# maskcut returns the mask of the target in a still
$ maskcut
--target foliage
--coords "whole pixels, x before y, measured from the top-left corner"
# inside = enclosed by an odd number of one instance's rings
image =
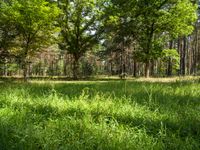
[[[177,51],[176,49],[165,49],[164,51],[163,49],[161,56],[162,54],[161,58],[165,61],[167,61],[171,60],[173,64],[173,68],[175,69],[179,69],[180,61],[180,56]]]
[[[102,32],[98,29],[101,25],[101,23],[99,19],[101,15],[101,13],[98,6],[98,1],[92,0],[80,0],[68,1],[58,0],[58,4],[62,11],[59,21],[61,28],[60,39],[61,37],[60,48],[63,50],[67,50],[68,52],[69,53],[73,55],[74,59],[74,78],[77,78],[78,61],[79,61],[80,57],[82,57],[85,52],[89,50],[92,50],[95,45],[99,42],[99,37],[101,33]]]
[[[82,63],[82,71],[84,76],[87,77],[94,75],[95,71],[95,66],[94,68],[93,64],[90,63],[86,61]]]
[[[167,65],[168,74],[172,74],[172,65],[176,63],[175,68],[177,68],[178,56],[173,51],[164,50],[175,48],[181,54],[180,63],[180,73],[196,74],[198,69],[198,57],[199,53],[198,48],[199,21],[197,21],[197,1],[192,0],[95,0],[4,0],[0,0],[0,61],[5,67],[0,70],[0,74],[6,74],[8,63],[16,63],[20,68],[15,74],[20,74],[22,68],[23,70],[25,79],[28,73],[33,74],[30,70],[41,73],[34,73],[37,74],[47,75],[49,73],[53,75],[67,75],[71,76],[71,71],[66,71],[72,69],[74,79],[76,79],[81,75],[79,66],[85,66],[84,70],[86,71],[88,67],[88,74],[95,70],[99,67],[102,72],[110,71],[112,75],[117,73],[120,74],[134,75],[138,74],[143,75],[158,73],[155,64],[159,63],[158,66]],[[92,64],[98,64],[97,66],[86,66],[80,57],[85,57],[87,51],[93,51],[97,60]],[[51,48],[55,43],[59,48],[58,52],[49,53],[46,51],[47,59],[44,54],[46,50]],[[188,58],[188,64],[184,61]],[[193,31],[195,25],[195,33]],[[100,55],[101,60],[98,60]],[[193,32],[192,36],[189,35]],[[39,61],[38,65],[35,64]],[[44,60],[41,60],[43,56]]]
[[[142,0],[138,1],[134,0],[125,1],[117,0],[111,0],[108,7],[108,12],[110,12],[110,19],[106,22],[108,27],[111,31],[111,39],[119,39],[118,40],[115,45],[114,49],[117,49],[116,44],[119,45],[122,41],[122,45],[130,47],[130,46],[137,47],[137,51],[134,51],[135,57],[138,61],[146,63],[146,68],[148,72],[150,66],[149,61],[156,60],[161,57],[163,51],[166,44],[171,40],[180,37],[178,36],[188,35],[192,33],[193,29],[193,25],[197,18],[196,10],[197,6],[193,4],[190,0],[159,0],[161,1],[153,0],[148,0],[150,1]],[[114,42],[111,40],[111,44],[116,42]]]
[[[144,61],[145,61],[157,58],[158,54],[162,53],[163,48],[164,44],[170,40],[170,38],[174,37],[176,38],[179,36],[186,35],[190,34],[193,30],[193,22],[195,22],[196,18],[196,6],[193,5],[189,0],[173,1],[174,0],[168,1],[156,1],[152,0],[147,2],[143,1],[137,2],[139,3],[136,12],[143,10],[142,13],[138,18],[141,23],[139,25],[137,29],[139,33],[138,40],[142,49],[142,54],[143,52],[146,57]]]
[[[18,29],[21,35],[18,40],[20,48],[21,48],[22,52],[21,51],[22,56],[27,57],[26,55],[31,56],[34,52],[35,51],[42,47],[49,45],[49,43],[53,34],[55,34],[56,30],[55,25],[55,20],[59,13],[59,11],[55,5],[51,5],[44,0],[36,0],[26,1],[24,2],[23,0],[15,3],[13,6],[14,12],[15,10],[17,14],[16,19],[17,30]]]
[[[14,26],[18,33],[18,35],[15,39],[15,47],[12,49],[14,54],[18,56],[19,60],[22,62],[24,69],[24,76],[26,76],[27,67],[26,66],[30,59],[35,53],[35,51],[37,51],[42,48],[50,44],[52,38],[56,31],[55,23],[55,19],[56,19],[59,13],[59,9],[55,6],[57,5],[50,4],[44,0],[11,0],[10,3],[4,2],[1,3],[2,8],[1,12],[3,16],[2,19],[4,18],[8,18],[9,22],[12,22]],[[2,23],[5,20],[1,20]]]
[[[11,56],[9,49],[13,46],[15,37],[16,37],[18,33],[17,32],[14,23],[14,19],[15,19],[12,13],[13,13],[10,7],[11,7],[9,1],[0,1],[0,63],[3,62],[5,63],[7,58]]]

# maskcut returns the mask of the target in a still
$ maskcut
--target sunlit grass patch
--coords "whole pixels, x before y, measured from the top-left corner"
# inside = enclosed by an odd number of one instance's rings
[[[89,149],[155,149],[198,149],[200,145],[199,136],[200,138],[200,91],[199,93],[200,84],[194,81],[188,82],[184,82],[180,81],[176,82],[158,83],[140,82],[128,80],[129,81],[83,82],[76,82],[56,83],[50,82],[40,84],[36,82],[32,83],[1,83],[0,86],[0,146],[3,150],[18,149]]]

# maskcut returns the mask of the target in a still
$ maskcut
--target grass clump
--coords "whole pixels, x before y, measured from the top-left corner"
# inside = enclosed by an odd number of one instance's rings
[[[97,149],[101,150],[132,149],[175,149],[186,150],[199,149],[200,145],[200,105],[199,101],[200,95],[199,90],[200,84],[193,82],[183,82],[179,81],[171,83],[157,83],[126,81],[113,81],[111,82],[89,82],[83,83],[79,82],[63,83],[8,83],[0,83],[0,148],[3,150],[17,149],[22,150],[31,150],[40,149],[44,150],[67,149],[86,149],[90,150]]]

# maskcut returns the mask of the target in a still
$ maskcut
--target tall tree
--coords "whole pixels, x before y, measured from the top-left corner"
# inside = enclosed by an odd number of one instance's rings
[[[6,11],[7,12],[11,12],[9,16],[5,16],[11,18],[17,31],[19,34],[15,40],[15,42],[17,46],[17,48],[15,48],[15,53],[19,58],[23,66],[23,71],[24,79],[26,82],[27,78],[27,65],[30,60],[31,56],[35,54],[41,48],[46,46],[50,43],[52,38],[56,31],[55,22],[56,19],[59,14],[59,10],[56,5],[51,4],[47,2],[44,0],[10,0],[10,4],[4,3],[4,15],[7,15]]]
[[[159,57],[163,50],[166,43],[167,42],[174,38],[181,36],[190,34],[193,30],[193,23],[195,22],[196,18],[196,5],[194,5],[188,0],[182,0],[178,1],[170,0],[164,0],[156,1],[154,0],[146,1],[140,0],[142,1],[139,1],[137,7],[138,5],[137,11],[141,11],[142,9],[141,15],[137,18],[139,19],[141,23],[139,29],[138,27],[139,34],[138,39],[137,39],[141,47],[140,55],[141,53],[143,57],[144,58],[142,58],[146,65],[145,68],[145,76],[149,78],[150,62],[151,60],[156,59]]]
[[[94,0],[58,0],[58,4],[61,9],[62,9],[62,13],[60,17],[61,37],[60,47],[62,50],[66,50],[70,54],[72,54],[74,59],[73,64],[73,78],[76,79],[78,78],[79,61],[81,57],[85,54],[86,51],[91,50],[98,43],[100,34],[103,33],[97,28],[99,27],[101,23],[100,23],[99,19],[101,15],[98,5],[98,1]]]
[[[189,35],[193,30],[193,24],[196,19],[196,6],[188,0],[147,0],[142,0],[138,1],[134,0],[123,1],[119,0],[111,0],[112,6],[118,13],[113,11],[114,15],[118,14],[118,21],[123,21],[124,23],[123,28],[127,28],[129,35],[130,33],[139,46],[135,54],[137,59],[145,64],[145,76],[149,78],[150,72],[150,62],[160,57],[165,46],[167,42],[179,36]]]
[[[132,31],[133,23],[132,26],[129,26],[130,18],[130,12],[132,11],[131,8],[133,8],[133,4],[136,0],[130,0],[126,1],[122,0],[109,0],[111,1],[107,1],[105,11],[108,16],[104,21],[104,24],[106,36],[104,36],[105,42],[104,40],[104,45],[106,48],[107,54],[109,51],[111,55],[113,52],[118,54],[119,56],[118,62],[119,64],[118,71],[119,75],[121,78],[125,78],[126,72],[126,66],[127,66],[126,62],[127,56],[126,57],[127,50],[129,50],[132,46],[134,39],[134,35],[133,37]]]
[[[9,8],[11,4],[10,1],[0,1],[0,62],[1,62],[5,63],[9,56],[10,56],[9,49],[13,46],[14,40],[18,33],[17,32],[14,23],[14,16],[12,15],[12,11],[9,11],[8,6]]]

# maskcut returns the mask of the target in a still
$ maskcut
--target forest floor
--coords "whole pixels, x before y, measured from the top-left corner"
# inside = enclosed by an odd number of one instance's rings
[[[146,150],[150,149],[167,150],[176,149],[185,150],[200,149],[200,82],[199,78],[169,79],[147,79],[140,78],[138,79],[121,81],[117,80],[62,82],[64,81],[33,81],[28,83],[12,82],[0,82],[0,150],[36,150],[40,149],[49,150],[64,149],[74,150],[78,149],[83,150],[118,150],[125,149],[129,150],[136,149]]]

